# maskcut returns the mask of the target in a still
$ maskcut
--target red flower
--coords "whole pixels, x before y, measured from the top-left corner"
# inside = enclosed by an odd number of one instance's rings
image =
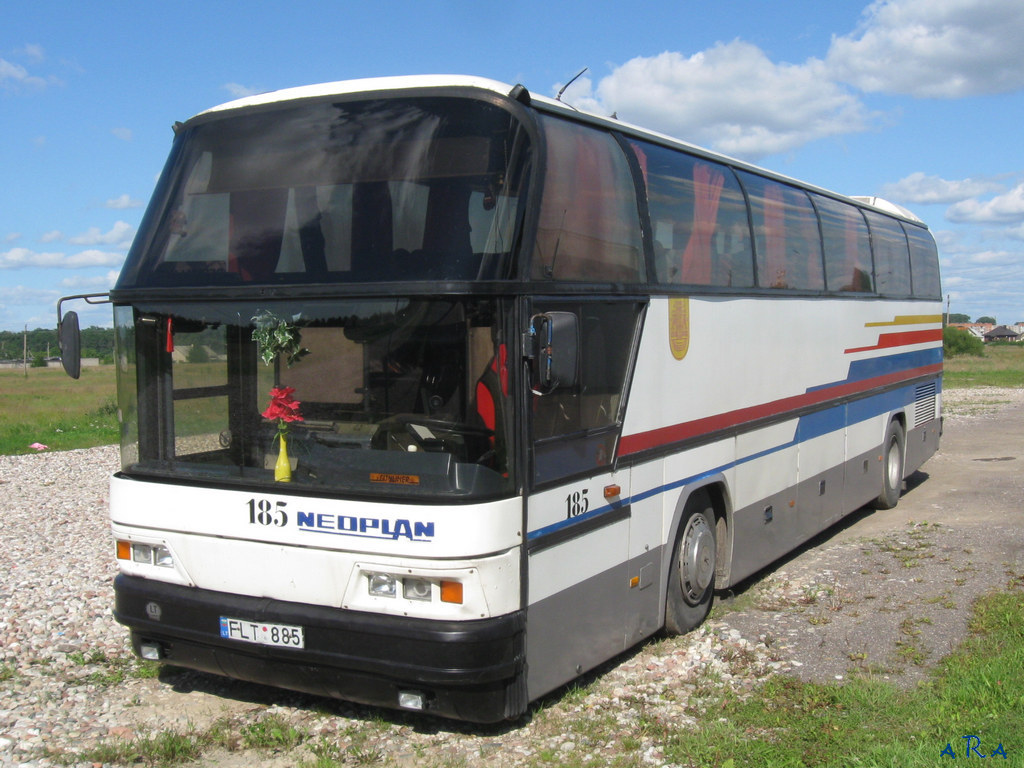
[[[304,420],[299,410],[301,404],[291,396],[295,391],[293,387],[275,387],[270,390],[271,401],[268,407],[261,415],[268,420],[277,420],[279,431],[286,431],[286,423]]]

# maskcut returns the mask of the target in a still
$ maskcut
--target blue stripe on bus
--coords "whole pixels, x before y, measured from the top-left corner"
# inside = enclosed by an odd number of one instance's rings
[[[591,510],[583,515],[559,521],[527,533],[527,540],[531,541],[556,532],[606,513],[716,476],[728,470],[775,453],[789,449],[799,444],[880,415],[897,410],[914,401],[914,386],[909,386],[839,405],[801,417],[798,421],[793,439],[772,447],[691,476],[685,477],[657,487],[631,495],[626,499]],[[871,372],[865,378],[879,374]],[[912,356],[919,353],[905,353]]]
[[[928,367],[942,362],[942,347],[926,349],[885,356],[879,356],[861,360],[850,361],[847,377],[843,380],[835,381],[808,388],[806,392],[813,392],[904,371]]]

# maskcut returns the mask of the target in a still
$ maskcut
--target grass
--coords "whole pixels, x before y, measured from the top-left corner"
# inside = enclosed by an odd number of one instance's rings
[[[288,724],[280,715],[271,715],[254,723],[243,726],[241,730],[242,740],[245,747],[250,748],[273,749],[292,749],[304,740],[304,736],[298,729]]]
[[[83,368],[80,380],[69,379],[62,369],[46,368],[29,368],[27,378],[22,370],[0,369],[0,454],[33,453],[32,443],[40,443],[54,450],[85,448],[116,443],[119,439],[114,365]]]
[[[984,598],[976,604],[970,638],[956,652],[940,663],[931,682],[906,692],[885,681],[855,678],[844,685],[802,683],[787,675],[768,679],[757,697],[742,701],[727,695],[715,710],[717,716],[695,732],[665,732],[663,749],[666,762],[684,765],[733,766],[929,766],[937,764],[947,743],[962,758],[970,734],[981,740],[970,744],[989,755],[1001,744],[1012,765],[1024,758],[1024,608],[1021,592],[1014,591]],[[912,636],[916,629],[912,623],[905,628]]]
[[[966,388],[983,386],[1013,388],[1024,387],[1024,344],[990,344],[985,346],[982,357],[961,356],[948,358],[944,361],[943,387],[948,388]]]
[[[207,735],[191,733],[182,734],[168,730],[148,736],[140,737],[127,741],[114,741],[104,742],[79,754],[75,759],[95,763],[120,765],[143,764],[147,766],[167,766],[184,764],[199,759],[211,740]]]
[[[147,679],[158,677],[161,664],[132,657],[109,657],[101,650],[95,650],[87,654],[80,652],[69,653],[68,659],[78,666],[88,670],[86,674],[72,677],[67,680],[69,685],[86,684],[105,686],[116,686],[130,678]]]

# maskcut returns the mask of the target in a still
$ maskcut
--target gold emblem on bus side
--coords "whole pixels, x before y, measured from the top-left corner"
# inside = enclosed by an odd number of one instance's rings
[[[673,357],[677,360],[682,360],[688,351],[690,336],[689,298],[671,298],[669,302],[669,343]]]

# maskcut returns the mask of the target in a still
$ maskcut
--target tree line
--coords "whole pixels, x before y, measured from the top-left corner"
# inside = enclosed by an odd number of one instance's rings
[[[25,360],[25,345],[27,339],[27,359],[34,364],[40,364],[49,358],[58,357],[60,353],[56,329],[37,328],[26,332],[16,331],[0,331],[0,360]],[[81,340],[82,354],[83,358],[99,358],[101,362],[113,362],[115,331],[111,328],[92,327],[81,329]]]
[[[952,313],[948,315],[944,315],[945,324],[968,324],[972,322],[969,316],[970,315],[959,313]],[[983,323],[996,324],[996,318],[989,316],[982,316],[972,321],[979,324]]]

